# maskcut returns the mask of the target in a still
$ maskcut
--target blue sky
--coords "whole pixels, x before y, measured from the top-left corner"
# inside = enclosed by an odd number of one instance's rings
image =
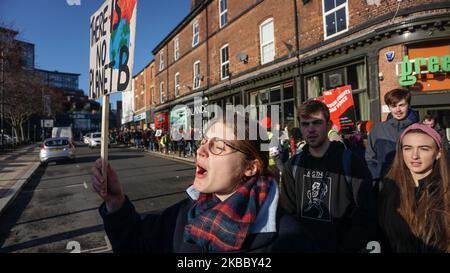
[[[19,39],[35,44],[35,66],[42,69],[81,74],[80,78],[79,87],[87,94],[89,87],[88,75],[89,69],[89,26],[90,16],[100,7],[104,0],[0,0],[0,22],[20,31]],[[189,13],[191,0],[138,0],[135,55],[133,75],[145,67],[153,57],[151,52],[158,43]],[[116,100],[121,99],[120,95],[112,95],[111,100],[114,109]],[[69,5],[68,2],[79,3],[81,5]]]

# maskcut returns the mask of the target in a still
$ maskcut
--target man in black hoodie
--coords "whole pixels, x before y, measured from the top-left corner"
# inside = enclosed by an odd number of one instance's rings
[[[318,101],[307,101],[299,108],[300,127],[307,144],[300,153],[294,156],[285,166],[280,197],[282,206],[289,212],[296,215],[300,221],[308,228],[318,243],[319,250],[323,252],[355,252],[364,251],[367,243],[373,239],[376,231],[375,210],[375,203],[371,181],[370,174],[366,166],[357,156],[353,154],[340,142],[329,141],[327,133],[331,127],[330,114],[326,105]]]

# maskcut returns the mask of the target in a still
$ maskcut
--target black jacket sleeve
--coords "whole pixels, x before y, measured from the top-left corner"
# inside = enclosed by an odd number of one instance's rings
[[[136,212],[135,208],[127,196],[124,205],[118,210],[110,214],[107,211],[105,203],[103,203],[99,209],[100,214],[104,222],[104,227],[112,246],[114,252],[131,252],[135,253],[140,252],[152,253],[153,252],[164,253],[173,252],[173,237],[175,230],[175,225],[181,202],[167,209],[160,215],[149,214],[143,217]]]
[[[351,180],[353,196],[356,207],[351,216],[351,228],[344,234],[342,247],[344,252],[355,252],[364,251],[368,242],[375,239],[377,225],[376,220],[376,203],[373,186],[372,185],[370,173],[365,164],[353,154],[351,159],[352,181]]]
[[[297,207],[298,207],[297,200],[296,186],[295,185],[296,181],[293,173],[293,169],[292,165],[296,161],[295,158],[300,155],[296,155],[291,159],[284,164],[284,171],[282,174],[282,178],[280,194],[280,203],[287,213],[292,214],[298,214]]]

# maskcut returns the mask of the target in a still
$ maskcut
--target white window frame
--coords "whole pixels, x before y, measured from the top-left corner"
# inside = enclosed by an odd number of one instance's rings
[[[275,60],[276,51],[275,42],[275,31],[274,20],[273,18],[269,18],[262,23],[260,25],[260,30],[259,28],[260,34],[260,63],[263,64],[269,63]],[[273,25],[273,40],[264,44],[263,43],[263,34],[262,30],[265,25],[270,24],[268,23],[272,23]],[[270,61],[263,62],[263,48],[272,43],[273,43],[273,49],[274,47],[273,56],[273,60],[268,60]]]
[[[324,31],[324,40],[326,40],[332,38],[348,31],[349,29],[349,14],[348,1],[350,0],[346,0],[346,2],[326,12],[325,11],[325,0],[322,0],[323,27]],[[339,32],[337,32],[329,36],[327,36],[326,25],[326,16],[332,13],[336,13],[336,11],[341,9],[343,7],[345,8],[346,20],[346,29]]]
[[[200,27],[199,20],[195,20],[193,23],[193,32],[192,47],[194,47],[198,45],[200,40]],[[198,26],[198,30],[197,34],[195,31],[197,25]],[[197,35],[197,42],[195,42],[195,39]]]
[[[201,84],[201,79],[198,79],[198,86],[196,86],[196,78],[201,74],[201,70],[200,61],[196,61],[195,63],[194,61],[193,70],[193,75],[194,73],[193,82],[193,90],[195,90],[199,88],[200,88]],[[198,71],[199,73],[197,76],[196,71],[197,73],[196,68],[196,67],[197,63],[199,67]]]
[[[174,91],[175,97],[179,97],[180,95],[180,80],[179,78],[180,74],[181,73],[177,72],[174,77]]]
[[[220,70],[221,80],[225,80],[229,78],[230,77],[229,73],[226,77],[223,77],[223,72],[224,66],[228,64],[228,73],[229,71],[229,62],[230,64],[229,57],[229,44],[227,44],[220,48]],[[224,48],[228,48],[228,60],[224,62],[223,61],[223,57],[222,53]]]
[[[160,55],[159,71],[161,71],[165,69],[164,51],[165,50],[162,50],[159,55]]]
[[[221,28],[228,24],[228,4],[227,0],[220,0],[218,1],[219,5],[219,24],[220,28]],[[221,8],[221,2],[224,1],[226,2],[226,6],[227,6],[225,10],[222,11]],[[224,24],[222,24],[222,16],[225,15],[226,17],[226,23]]]
[[[174,61],[177,61],[178,60],[180,56],[179,45],[179,37],[177,36],[174,40]]]
[[[163,97],[164,95],[164,82],[160,82],[160,103],[164,103]]]

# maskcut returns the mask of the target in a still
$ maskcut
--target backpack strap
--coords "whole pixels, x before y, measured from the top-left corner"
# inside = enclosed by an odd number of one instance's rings
[[[352,186],[351,182],[352,182],[351,163],[351,159],[352,151],[349,149],[344,149],[342,156],[343,166],[345,179],[347,184],[352,192]]]
[[[296,174],[299,164],[301,158],[303,153],[303,151],[298,152],[300,153],[295,154],[293,159],[292,162],[292,175],[294,179],[296,178]]]
[[[344,149],[342,156],[343,156],[343,166],[345,177],[346,180],[348,184],[351,184],[352,175],[351,174],[351,157],[352,151],[349,149]]]

